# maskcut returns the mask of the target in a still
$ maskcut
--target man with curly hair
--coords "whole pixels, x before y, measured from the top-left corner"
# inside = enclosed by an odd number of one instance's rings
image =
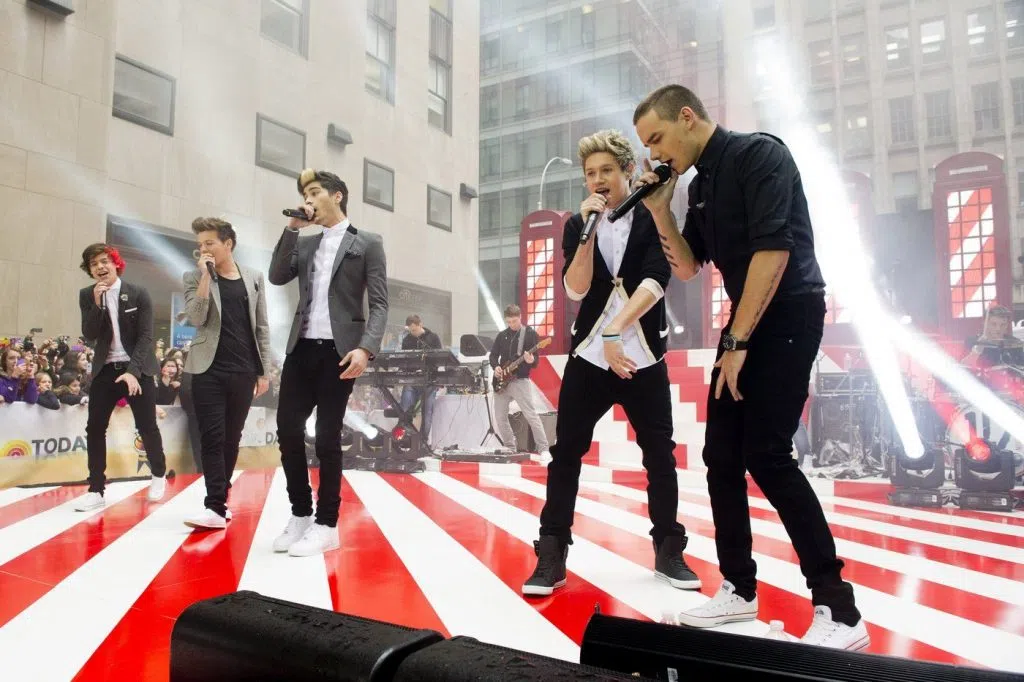
[[[156,416],[154,375],[158,372],[153,333],[153,308],[148,290],[120,279],[126,265],[117,250],[107,244],[95,243],[83,250],[80,268],[95,280],[95,284],[81,289],[79,297],[83,338],[95,348],[86,428],[89,478],[89,491],[76,505],[76,511],[88,511],[105,506],[106,432],[113,409],[121,398],[127,399],[144,446],[153,476],[148,495],[150,501],[159,501],[166,493],[166,462]]]

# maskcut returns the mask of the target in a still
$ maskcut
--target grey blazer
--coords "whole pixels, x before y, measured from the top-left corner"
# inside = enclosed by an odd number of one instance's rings
[[[377,234],[349,227],[340,244],[333,266],[328,295],[328,306],[333,339],[340,358],[357,347],[366,350],[372,359],[379,352],[386,325],[388,310],[388,298],[386,262],[382,237]],[[291,353],[298,341],[311,287],[314,258],[322,239],[322,233],[300,237],[298,230],[286,228],[274,250],[267,279],[274,285],[285,285],[297,277],[299,281],[299,298],[287,345],[287,352]]]
[[[201,374],[209,369],[213,361],[219,344],[221,328],[221,300],[218,283],[212,280],[210,287],[210,297],[202,298],[196,295],[201,275],[197,270],[189,270],[183,274],[185,309],[189,322],[198,330],[185,360],[184,371],[191,374]],[[272,358],[271,354],[264,279],[262,272],[237,264],[247,292],[249,305],[249,315],[260,361],[259,376],[265,376]]]

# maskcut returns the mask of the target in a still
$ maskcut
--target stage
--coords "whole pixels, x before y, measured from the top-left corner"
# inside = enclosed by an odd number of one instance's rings
[[[567,587],[548,598],[524,599],[518,590],[533,568],[533,550],[544,493],[544,467],[442,464],[439,470],[413,475],[345,472],[339,549],[321,557],[299,559],[271,552],[270,544],[286,523],[289,511],[281,470],[254,470],[236,474],[230,505],[234,515],[227,531],[191,532],[181,521],[203,504],[203,482],[193,475],[175,477],[162,503],[147,503],[145,481],[113,483],[105,510],[78,514],[71,508],[84,487],[10,489],[0,491],[0,649],[4,680],[166,680],[168,675],[169,639],[175,618],[193,601],[241,589],[371,618],[458,635],[575,661],[585,624],[597,605],[606,614],[657,621],[666,610],[683,610],[704,601],[719,587],[707,493],[694,476],[681,472],[680,517],[691,537],[686,558],[705,583],[701,592],[678,591],[655,579],[642,474],[589,467],[581,484]],[[870,653],[1024,671],[1024,515],[897,508],[884,503],[884,485],[847,483],[820,494],[872,638]],[[730,626],[734,632],[764,635],[769,620],[781,619],[790,633],[801,635],[812,618],[809,596],[779,519],[754,487],[750,499],[759,581],[760,621]]]

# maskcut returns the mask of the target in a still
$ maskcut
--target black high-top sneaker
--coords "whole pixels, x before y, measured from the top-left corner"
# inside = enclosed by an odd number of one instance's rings
[[[556,589],[562,587],[566,584],[566,559],[569,545],[553,535],[541,535],[539,541],[534,541],[534,547],[538,560],[535,570],[523,587],[523,595],[530,595],[543,596],[550,595]]]
[[[699,578],[686,564],[683,554],[688,538],[680,536],[668,536],[663,539],[660,545],[655,543],[656,558],[655,563],[655,574],[657,578],[664,580],[674,587],[680,589],[691,589],[696,590],[701,588],[701,582]]]

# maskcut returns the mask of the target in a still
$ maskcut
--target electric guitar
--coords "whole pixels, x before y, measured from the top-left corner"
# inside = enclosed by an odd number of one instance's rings
[[[501,366],[503,373],[500,379],[496,374],[492,378],[492,385],[494,392],[500,392],[515,378],[512,374],[524,361],[524,356],[528,353],[533,354],[551,344],[552,338],[545,338],[518,358],[506,364]]]

